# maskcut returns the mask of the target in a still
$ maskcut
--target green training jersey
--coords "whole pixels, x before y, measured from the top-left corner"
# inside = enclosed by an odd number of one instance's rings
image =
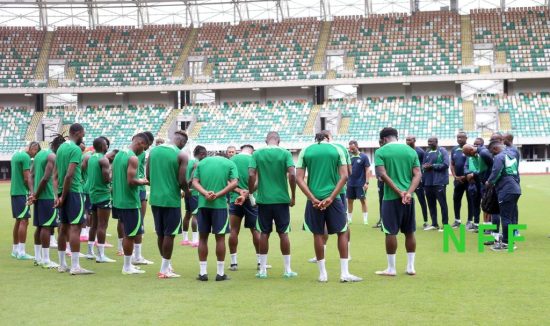
[[[188,162],[188,164],[186,172],[186,176],[187,182],[191,182],[193,177],[193,171],[196,163],[197,165],[198,163],[198,161],[194,159],[190,159]],[[197,196],[199,195],[198,191],[191,186],[190,190],[192,196]]]
[[[238,175],[237,168],[233,162],[226,158],[219,156],[215,156],[211,157],[207,157],[200,161],[195,171],[194,178],[199,179],[202,187],[207,191],[212,191],[216,193],[224,189],[230,180],[238,179]],[[203,208],[226,209],[227,207],[226,197],[223,196],[212,201],[207,200],[202,194],[199,194],[199,200],[198,207]]]
[[[51,149],[46,149],[38,152],[35,157],[33,165],[34,175],[34,190],[37,190],[41,180],[44,176],[46,167],[48,162],[48,156],[52,153]],[[44,189],[42,190],[37,199],[47,199],[52,200],[54,199],[53,186],[52,180],[53,170],[52,173]]]
[[[238,188],[245,190],[248,190],[248,171],[251,159],[252,159],[252,154],[241,153],[233,156],[230,160],[234,163],[237,168],[238,176],[239,174]],[[239,196],[239,194],[233,191],[232,191],[230,195],[230,203],[234,203]]]
[[[416,151],[407,145],[394,142],[393,143],[389,143],[376,150],[375,155],[375,166],[384,166],[386,173],[392,180],[398,189],[405,191],[409,189],[413,177],[412,168],[421,166]],[[394,192],[388,185],[384,184],[384,193],[383,200],[390,200],[401,199],[400,195]]]
[[[139,191],[137,186],[129,186],[127,176],[129,158],[136,156],[134,152],[128,148],[118,152],[113,162],[112,167],[113,172],[112,173],[113,207],[120,209],[130,209],[141,208],[141,203],[139,195]]]
[[[137,177],[138,179],[142,179],[145,178],[145,172],[146,158],[146,154],[147,153],[143,152],[139,155],[138,156],[138,164]],[[146,191],[146,187],[145,185],[142,185],[138,186],[139,191]]]
[[[302,150],[299,155],[297,168],[306,169],[308,174],[307,183],[310,190],[317,200],[323,200],[329,197],[336,187],[340,179],[339,171],[339,167],[347,164],[345,154],[338,146],[324,141],[310,145]]]
[[[104,154],[100,153],[94,153],[89,159],[87,168],[88,172],[89,192],[90,196],[90,200],[92,204],[96,204],[111,200],[111,187],[110,183],[104,181],[102,168],[100,164],[100,159],[104,158]]]
[[[83,192],[82,187],[82,174],[81,170],[82,158],[82,152],[79,146],[74,143],[74,142],[70,140],[63,143],[58,149],[56,155],[56,165],[58,173],[58,193],[63,193],[63,183],[68,170],[69,165],[72,163],[76,164],[73,178],[69,192],[81,193]]]
[[[256,151],[252,155],[249,167],[257,171],[258,181],[258,185],[256,194],[256,202],[260,204],[290,204],[290,198],[288,188],[287,169],[294,166],[294,163],[291,153],[287,150],[281,147],[274,145],[269,145]]]
[[[88,166],[86,169],[82,169],[82,173],[83,193],[88,194],[89,194],[89,190],[88,173]],[[90,152],[86,152],[82,154],[82,162],[84,162],[85,157],[89,157],[93,154]]]
[[[150,205],[162,207],[173,207],[177,208],[181,207],[181,189],[178,176],[179,172],[178,156],[180,151],[176,146],[168,144],[163,144],[152,149],[149,155],[150,200]]]
[[[342,145],[337,143],[334,143],[334,145],[338,146],[343,152],[345,156],[346,164],[347,165],[351,165],[351,158],[349,152],[346,147]],[[346,186],[345,186],[341,188],[340,194],[345,194],[346,192]]]
[[[12,156],[11,163],[11,185],[10,192],[11,196],[28,195],[29,191],[26,185],[24,180],[23,173],[26,170],[30,170],[31,166],[31,159],[29,155],[26,151],[18,151]]]

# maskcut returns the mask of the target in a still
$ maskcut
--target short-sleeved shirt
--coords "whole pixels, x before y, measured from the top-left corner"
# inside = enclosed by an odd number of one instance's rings
[[[119,209],[130,209],[141,208],[141,203],[139,195],[139,191],[137,186],[130,186],[128,183],[127,173],[130,158],[136,156],[132,150],[128,149],[125,149],[118,152],[112,164],[112,183],[113,203],[113,207]]]
[[[231,161],[236,165],[239,177],[238,188],[245,190],[248,190],[248,169],[253,155],[245,153],[240,153],[230,158]],[[240,196],[236,192],[232,191],[230,195],[230,202],[232,203]]]
[[[403,191],[407,191],[411,184],[413,176],[412,169],[420,166],[420,164],[417,153],[408,145],[393,142],[384,145],[375,152],[375,166],[384,166],[387,175],[393,181],[397,188]],[[400,195],[396,193],[386,184],[384,184],[384,193],[383,200],[390,200],[399,199]]]
[[[228,181],[239,178],[237,168],[233,162],[226,158],[219,156],[215,156],[211,157],[206,157],[200,161],[195,171],[194,178],[199,180],[202,187],[208,191],[212,191],[216,193],[224,189],[227,185]],[[222,209],[227,208],[226,196],[223,196],[212,201],[207,200],[202,194],[199,194],[199,199],[198,208],[207,208]]]
[[[89,194],[89,187],[90,187],[88,179],[88,168],[80,170],[82,171],[82,173],[83,193],[88,194]],[[84,162],[85,157],[89,157],[93,154],[90,152],[86,152],[82,154],[82,162]]]
[[[186,172],[186,178],[188,182],[191,182],[193,177],[193,171],[195,167],[195,164],[199,164],[198,163],[196,159],[190,159],[189,161],[188,159],[188,164]],[[192,197],[193,196],[198,196],[199,194],[197,190],[192,187],[190,189]]]
[[[308,146],[301,151],[298,159],[297,168],[306,169],[308,174],[307,183],[310,190],[317,200],[323,200],[329,197],[336,187],[340,179],[339,170],[340,166],[347,164],[344,152],[339,147],[327,142],[320,142]]]
[[[44,176],[46,167],[48,162],[48,156],[52,153],[51,149],[45,149],[38,152],[35,157],[33,165],[34,173],[34,190],[36,191],[41,181]],[[47,199],[51,200],[54,199],[53,187],[52,180],[52,175],[48,180],[44,189],[42,190],[37,199]]]
[[[13,155],[11,162],[11,187],[10,192],[11,196],[27,195],[29,192],[24,180],[23,173],[26,170],[30,170],[31,166],[31,159],[29,155],[26,151],[19,151]]]
[[[139,156],[138,154],[138,164],[137,177],[138,179],[142,179],[145,178],[145,174],[146,156],[146,152],[142,152]],[[146,187],[145,185],[142,185],[138,186],[139,191],[146,191]]]
[[[63,183],[68,170],[69,165],[72,163],[76,164],[76,165],[71,186],[69,190],[70,192],[81,193],[83,192],[82,187],[82,174],[81,170],[82,160],[82,151],[80,147],[70,140],[63,143],[58,149],[56,153],[56,165],[58,173],[58,192],[61,193],[63,192]]]
[[[292,154],[287,150],[281,147],[274,145],[269,145],[266,147],[255,151],[252,156],[249,168],[257,170],[258,182],[258,186],[256,196],[256,202],[259,204],[289,204],[290,200],[287,175],[288,168],[294,167],[294,162],[292,158]]]
[[[335,145],[340,148],[343,152],[345,156],[346,161],[346,165],[350,165],[352,164],[351,159],[351,157],[347,148],[344,146],[338,143],[332,143]],[[340,194],[345,194],[346,192],[346,187],[343,187],[340,192]],[[349,185],[349,178],[347,182]]]
[[[179,167],[178,156],[180,151],[176,146],[169,144],[163,144],[152,149],[149,155],[150,201],[151,206],[181,208],[181,188],[179,182]]]
[[[457,146],[452,149],[451,154],[451,161],[454,165],[455,175],[458,176],[463,176],[465,175],[464,170],[465,165],[467,162],[468,158],[463,152],[463,151],[462,147],[458,146]]]
[[[103,177],[103,173],[102,168],[99,161],[104,157],[104,153],[94,153],[88,160],[87,170],[88,172],[88,177],[90,200],[92,204],[96,204],[111,200],[111,192],[110,183],[106,182]]]
[[[367,182],[366,177],[366,173],[365,169],[371,166],[370,161],[366,154],[360,152],[356,156],[355,154],[351,155],[351,161],[352,171],[350,176],[348,179],[348,185],[354,187],[363,186]]]

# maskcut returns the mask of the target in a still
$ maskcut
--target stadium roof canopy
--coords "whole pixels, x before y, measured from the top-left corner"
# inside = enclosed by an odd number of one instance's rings
[[[271,19],[278,20],[299,17],[317,17],[321,19],[330,19],[335,16],[379,14],[383,13],[444,10],[457,8],[461,13],[468,13],[471,9],[484,8],[497,8],[539,6],[550,6],[550,0],[450,0],[446,1],[434,0],[181,0],[177,1],[171,0],[0,0],[0,26],[32,26],[52,28],[59,26],[75,25],[92,27],[106,25],[142,26],[148,24],[177,24],[198,26],[208,22],[226,22],[237,23],[242,20]]]

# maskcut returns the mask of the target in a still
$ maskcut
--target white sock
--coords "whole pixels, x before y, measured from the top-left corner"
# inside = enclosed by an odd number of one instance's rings
[[[94,248],[94,242],[92,241],[88,241],[88,254],[89,254],[93,255],[94,253],[93,246]]]
[[[42,261],[41,254],[41,249],[42,249],[41,245],[34,245],[35,260],[36,262],[40,262]]]
[[[415,271],[414,264],[415,256],[415,252],[408,252],[407,255],[407,271],[409,272],[413,272]]]
[[[198,232],[192,232],[192,243],[198,243]]]
[[[320,278],[328,276],[327,275],[327,273],[325,265],[325,259],[321,259],[323,260],[318,260],[317,263],[320,275]]]
[[[257,264],[260,264],[260,254],[256,254],[257,260]]]
[[[265,274],[267,273],[266,264],[267,266],[267,254],[260,254],[260,273]]]
[[[350,221],[352,220],[352,213],[348,212],[347,214],[347,218],[349,222]]]
[[[131,260],[132,256],[131,255],[129,256],[124,255],[124,262],[123,269],[127,271],[132,269]]]
[[[18,254],[19,250],[19,248],[18,244],[13,244],[12,247],[12,253]]]
[[[105,249],[105,244],[99,244],[98,242],[98,254],[100,258],[104,258],[105,252],[104,253]]]
[[[183,241],[188,241],[188,231],[183,231],[182,233],[183,237]]]
[[[64,251],[58,251],[59,264],[61,267],[65,267],[67,266],[66,261],[66,252]]]
[[[387,271],[391,273],[395,273],[396,271],[395,266],[396,258],[396,254],[388,254],[387,256],[388,266]]]
[[[351,243],[352,242],[348,241],[348,260],[351,259],[351,251],[350,253],[351,249]]]
[[[349,259],[347,258],[340,258],[341,272],[341,277],[344,277],[349,275],[349,271],[348,267]]]
[[[71,259],[71,269],[75,269],[80,268],[79,261],[79,252],[72,252]]]
[[[284,268],[285,273],[290,273],[292,271],[291,268],[291,256],[289,255],[283,255],[284,267]]]
[[[235,254],[230,254],[231,261],[231,265],[236,265],[237,263],[237,253],[233,253]]]
[[[167,273],[169,271],[170,265],[170,261],[171,260],[162,258],[162,261],[160,271],[162,273]]]
[[[201,261],[199,262],[200,270],[199,275],[206,275],[207,273],[207,261]]]
[[[42,248],[41,251],[42,262],[45,264],[50,263],[49,250],[49,248]]]
[[[368,223],[368,212],[364,212],[363,215],[363,217],[364,223]]]
[[[19,251],[19,255],[25,255],[26,251],[25,247],[25,243],[19,243],[18,248],[19,248],[18,253]]]
[[[136,259],[140,259],[142,257],[141,254],[141,248],[142,244],[134,244],[134,258]]]
[[[217,261],[217,274],[221,276],[225,275],[224,274],[224,266],[225,262],[223,261]]]
[[[123,240],[123,238],[119,238],[118,241],[117,249],[118,251],[122,251],[123,250],[122,246]]]

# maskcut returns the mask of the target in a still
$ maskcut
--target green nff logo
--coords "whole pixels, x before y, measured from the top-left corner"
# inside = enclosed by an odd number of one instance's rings
[[[465,227],[462,223],[459,228],[459,237],[455,234],[453,229],[449,224],[444,225],[443,244],[443,252],[447,254],[450,250],[450,238],[458,253],[464,253],[466,250],[466,231]],[[508,227],[508,252],[514,252],[514,242],[526,241],[524,237],[515,235],[515,230],[523,230],[527,229],[527,225],[523,224],[510,224]],[[493,235],[487,235],[483,232],[487,230],[496,230],[497,226],[493,224],[480,224],[478,227],[478,252],[484,252],[485,248],[484,242],[487,241],[494,240]]]

